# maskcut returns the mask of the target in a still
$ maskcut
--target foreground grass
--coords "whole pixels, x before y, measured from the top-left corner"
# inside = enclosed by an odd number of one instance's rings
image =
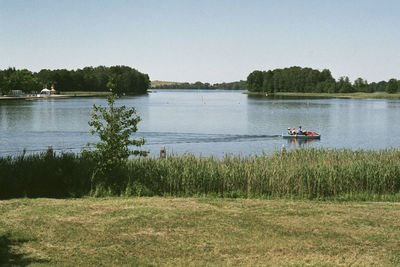
[[[245,265],[249,266],[260,265],[313,265],[317,266],[362,265],[394,266],[400,264],[400,203],[338,203],[299,201],[201,198],[127,198],[62,200],[46,199],[25,199],[0,201],[0,265],[14,264],[19,265],[49,266],[60,265],[66,266],[135,265]]]
[[[378,94],[372,93],[364,93],[360,92],[352,93],[307,93],[285,92],[277,92],[272,94],[268,94],[269,96],[280,97],[302,97],[319,98],[317,97],[324,98],[342,98],[365,99],[400,99],[400,93],[393,94],[383,93]],[[264,92],[246,92],[244,93],[253,96],[264,96],[267,94]]]

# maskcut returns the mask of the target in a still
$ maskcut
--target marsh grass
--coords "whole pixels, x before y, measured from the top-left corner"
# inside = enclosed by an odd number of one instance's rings
[[[283,154],[277,152],[272,155],[242,157],[229,155],[222,159],[211,157],[199,157],[191,155],[170,156],[166,159],[152,158],[131,159],[126,166],[114,173],[110,183],[106,187],[93,184],[91,178],[94,163],[89,160],[73,154],[53,155],[44,154],[27,156],[0,158],[0,198],[29,197],[78,197],[88,195],[105,196],[210,196],[230,198],[295,199],[333,200],[344,201],[352,200],[373,201],[400,201],[400,151],[393,149],[378,151],[363,151],[316,149],[292,150]]]
[[[60,198],[71,197],[79,197],[88,194],[91,188],[90,178],[93,168],[93,164],[91,160],[74,154],[66,154],[56,155],[53,153],[41,153],[32,155],[22,155],[14,157],[6,157],[0,158],[0,199],[24,197],[56,197]]]
[[[328,200],[384,200],[394,201],[400,200],[400,153],[397,149],[374,152],[369,151],[333,150],[321,149],[306,149],[302,150],[296,150],[283,154],[277,153],[270,155],[244,157],[234,156],[227,156],[223,159],[217,159],[212,157],[202,158],[191,155],[177,156],[171,156],[167,160],[153,159],[140,159],[132,161],[128,164],[129,182],[130,192],[135,192],[135,185],[141,185],[141,193],[151,195],[190,196],[213,195],[223,197],[267,198],[311,199]]]
[[[159,197],[119,198],[88,198],[61,200],[55,199],[19,199],[0,201],[0,242],[7,244],[9,259],[16,259],[20,262],[41,263],[40,266],[135,266],[154,265],[158,266],[219,265],[258,266],[262,265],[275,266],[395,266],[399,263],[400,231],[400,204],[383,202],[349,202],[343,203],[329,202],[277,200],[202,198],[163,198]],[[4,266],[11,262],[3,260]]]

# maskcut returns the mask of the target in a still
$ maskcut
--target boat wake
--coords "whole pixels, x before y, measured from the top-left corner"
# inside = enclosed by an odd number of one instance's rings
[[[183,133],[161,132],[136,132],[134,138],[141,137],[145,138],[147,140],[146,144],[168,144],[191,143],[213,143],[236,142],[245,142],[258,141],[266,139],[271,139],[281,137],[281,135],[244,135],[222,134],[213,134],[191,133]]]

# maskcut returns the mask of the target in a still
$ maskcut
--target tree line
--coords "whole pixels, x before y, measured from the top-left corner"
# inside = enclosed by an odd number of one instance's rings
[[[159,89],[199,89],[197,90],[204,89],[214,89],[235,90],[246,90],[247,84],[247,82],[243,80],[239,80],[241,81],[237,81],[228,83],[222,82],[224,83],[217,83],[213,84],[207,83],[203,83],[199,81],[194,83],[190,83],[186,82],[180,83],[161,85],[160,85],[154,88]]]
[[[249,74],[247,78],[247,89],[251,92],[263,92],[267,93],[282,92],[320,93],[344,93],[361,92],[370,93],[378,91],[385,91],[388,93],[395,93],[400,91],[400,80],[390,79],[388,82],[384,81],[368,83],[366,79],[358,78],[352,83],[348,77],[341,77],[336,81],[332,76],[330,70],[326,69],[321,71],[314,69],[294,66],[288,68],[263,71],[256,70]]]
[[[0,70],[0,93],[4,95],[9,93],[13,90],[20,90],[25,93],[29,93],[38,92],[45,87],[49,88],[53,86],[58,91],[64,92],[71,91],[109,91],[108,83],[111,81],[115,84],[115,89],[124,94],[136,94],[145,93],[149,87],[150,83],[149,76],[127,66],[112,66],[110,67],[102,66],[96,67],[86,67],[82,69],[73,70],[61,69],[51,70],[47,69],[43,69],[38,72],[32,72],[26,69],[19,70],[14,68],[9,68],[4,70]]]

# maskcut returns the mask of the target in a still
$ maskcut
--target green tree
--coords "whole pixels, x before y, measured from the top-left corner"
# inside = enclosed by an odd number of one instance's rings
[[[14,68],[10,68],[2,72],[2,82],[1,89],[3,94],[7,94],[14,90],[20,90],[26,93],[29,93],[33,91],[38,91],[41,89],[42,85],[38,80],[33,74],[32,72],[26,69],[21,70],[17,70]]]
[[[338,92],[341,93],[349,93],[353,92],[353,87],[350,82],[349,78],[347,76],[345,77],[340,77],[338,82],[337,84],[338,88]]]
[[[263,72],[261,71],[253,71],[253,72],[249,74],[247,78],[247,82],[248,90],[251,91],[260,91],[262,90],[263,82]]]
[[[371,87],[368,86],[368,81],[361,78],[357,78],[354,82],[354,90],[357,92],[370,92]]]
[[[389,93],[396,93],[398,89],[399,85],[397,80],[395,79],[390,79],[387,84],[386,87],[386,92]]]
[[[247,88],[249,91],[264,92],[324,92],[335,92],[337,89],[336,82],[329,70],[325,69],[321,71],[309,68],[303,68],[298,66],[294,66],[289,68],[271,70],[267,71],[254,71],[247,76]],[[343,90],[347,90],[351,91],[352,86],[348,84],[347,79],[343,85]]]
[[[96,190],[100,188],[108,190],[118,190],[118,179],[121,174],[120,172],[125,165],[130,155],[141,156],[146,156],[149,151],[139,150],[131,150],[130,146],[140,147],[145,143],[145,139],[131,139],[131,134],[137,131],[137,125],[141,119],[136,113],[135,108],[128,108],[125,106],[115,106],[115,101],[120,97],[114,93],[107,98],[108,107],[93,105],[93,111],[91,115],[92,119],[88,124],[93,128],[89,131],[93,135],[99,135],[100,141],[96,143],[89,143],[88,146],[93,146],[95,149],[83,149],[82,154],[91,158],[97,163],[92,176],[92,191],[96,186]],[[115,79],[107,83],[113,88],[115,88]]]

